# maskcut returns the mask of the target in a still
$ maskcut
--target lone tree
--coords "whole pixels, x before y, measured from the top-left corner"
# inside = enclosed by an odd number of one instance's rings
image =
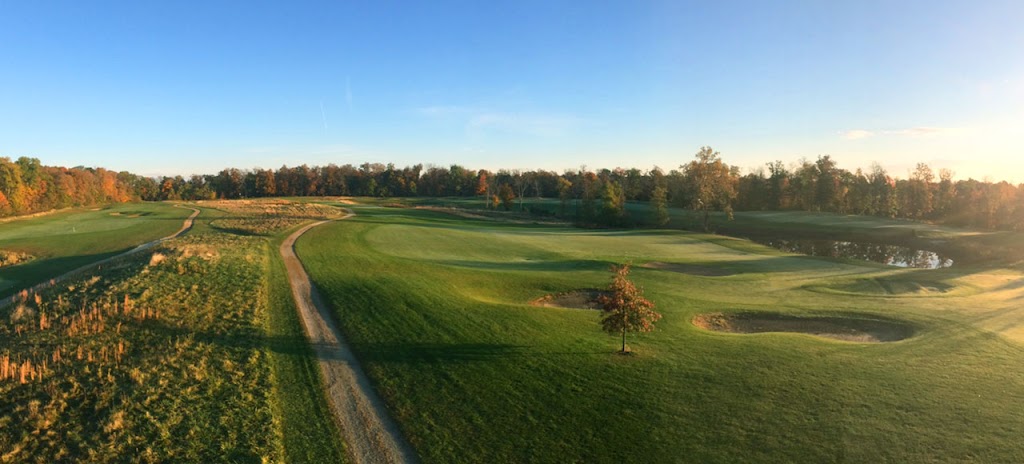
[[[622,340],[622,353],[626,353],[626,332],[652,332],[654,322],[660,320],[662,315],[654,311],[654,303],[643,297],[642,292],[633,282],[628,279],[630,268],[629,264],[611,266],[614,275],[607,294],[600,296],[599,301],[604,309],[601,323],[603,330],[611,334],[621,334]]]

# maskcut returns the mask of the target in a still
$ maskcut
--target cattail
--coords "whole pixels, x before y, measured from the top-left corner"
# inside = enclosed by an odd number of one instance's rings
[[[30,360],[25,360],[21,366],[20,371],[20,384],[26,384],[27,382],[26,378],[32,379],[32,368]]]

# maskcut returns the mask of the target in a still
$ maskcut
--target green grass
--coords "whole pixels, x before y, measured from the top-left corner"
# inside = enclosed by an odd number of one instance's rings
[[[275,388],[273,398],[280,437],[287,463],[337,463],[345,461],[344,444],[339,440],[340,435],[322,391],[322,378],[315,356],[305,336],[292,296],[278,248],[282,239],[278,237],[269,249],[268,267],[265,272],[268,280],[270,312],[265,329],[268,337],[274,341],[275,349],[269,352]]]
[[[202,206],[203,212],[189,234],[67,281],[22,304],[0,308],[0,365],[31,362],[32,372],[23,384],[18,374],[0,377],[0,462],[344,462],[343,447],[321,389],[319,367],[301,328],[277,249],[288,230],[252,223],[268,234],[227,233],[209,224],[214,221],[248,217],[247,210],[223,211]]]
[[[133,248],[137,245],[170,235],[179,229],[191,211],[165,203],[139,203],[135,204],[121,204],[95,209],[74,209],[36,217],[10,220],[0,223],[0,250],[21,252],[32,255],[35,259],[21,265],[0,267],[0,298],[9,296],[23,289],[47,280],[62,273]]]
[[[389,208],[357,208],[358,217],[312,230],[298,242],[298,251],[365,368],[424,462],[1019,462],[1024,460],[1024,371],[1024,342],[1021,277],[1015,270],[973,267],[932,271],[907,270],[790,255],[742,240],[676,231],[599,231],[469,220],[429,211]],[[632,275],[665,316],[654,333],[629,339],[635,356],[616,356],[616,338],[600,332],[597,312],[528,306],[527,302],[545,294],[606,285],[609,264],[622,261],[687,263],[730,270],[734,275],[709,277],[636,267]],[[879,344],[847,343],[798,334],[741,335],[706,332],[689,323],[696,313],[768,311],[794,315],[870,315],[902,320],[918,328],[918,336],[899,342]],[[943,291],[917,296],[908,281],[941,283]],[[864,282],[907,282],[876,292]],[[862,226],[865,234],[882,224],[868,219]]]

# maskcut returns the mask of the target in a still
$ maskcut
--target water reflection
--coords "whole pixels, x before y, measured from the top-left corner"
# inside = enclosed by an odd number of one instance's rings
[[[784,251],[814,256],[857,259],[881,263],[893,266],[926,269],[933,269],[949,267],[953,264],[953,260],[931,251],[914,249],[900,246],[861,242],[826,240],[794,239],[762,238],[751,238],[752,241],[773,247]]]

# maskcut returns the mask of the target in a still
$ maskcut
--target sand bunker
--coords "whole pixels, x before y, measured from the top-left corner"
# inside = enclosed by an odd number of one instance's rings
[[[731,314],[713,313],[698,315],[693,318],[693,324],[706,330],[743,334],[773,332],[785,332],[800,333],[846,341],[867,343],[878,342],[891,342],[900,340],[913,336],[914,329],[909,325],[893,321],[852,317],[800,317],[768,313],[737,313]]]
[[[715,267],[705,266],[690,264],[675,263],[655,262],[650,262],[642,265],[642,267],[647,268],[674,272],[702,276],[725,276],[734,275],[735,272]]]
[[[602,310],[602,305],[597,301],[600,297],[608,292],[596,289],[581,289],[572,291],[548,295],[537,299],[530,302],[531,305],[546,307],[556,307],[578,309]]]

